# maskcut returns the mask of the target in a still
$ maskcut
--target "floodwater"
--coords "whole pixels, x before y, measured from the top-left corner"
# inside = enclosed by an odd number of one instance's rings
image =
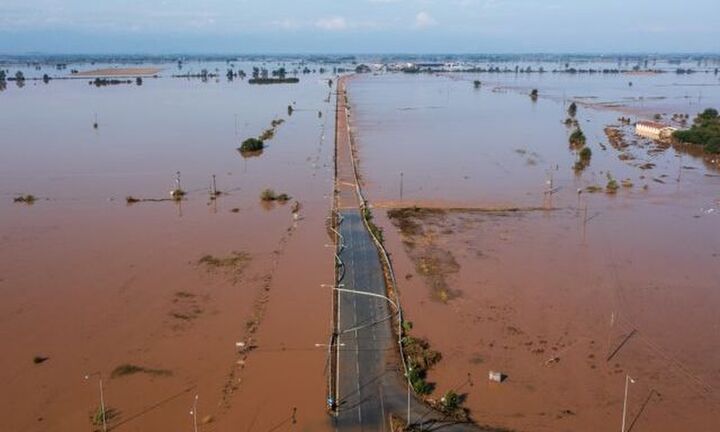
[[[627,424],[637,431],[715,430],[720,422],[719,321],[720,239],[720,175],[699,158],[635,138],[630,127],[623,128],[630,146],[624,151],[613,148],[602,130],[630,112],[634,121],[655,112],[695,114],[705,108],[720,106],[720,89],[714,74],[629,76],[606,76],[449,74],[445,75],[367,75],[350,81],[348,88],[364,186],[393,258],[406,318],[414,322],[413,333],[427,338],[444,359],[428,374],[437,398],[450,388],[466,395],[465,405],[477,422],[519,430],[556,431],[616,429],[621,425],[626,375],[632,376],[627,403]],[[569,102],[580,95],[602,102],[645,96],[641,111],[635,103],[613,108],[580,102],[577,117],[593,153],[590,165],[578,174],[572,169],[578,154],[568,146],[569,129],[563,123]],[[417,205],[449,210],[416,219],[421,229],[413,234],[401,234],[382,209]],[[448,292],[438,294],[438,276],[427,272],[439,255],[450,268],[443,276]],[[628,185],[613,194],[587,192],[586,187],[595,185],[605,188],[609,176]],[[461,209],[522,207],[519,212],[482,212]],[[508,377],[502,384],[488,382],[488,371],[500,371]],[[704,88],[701,100],[685,97],[690,88]],[[538,87],[541,97],[533,103],[527,93]],[[475,78],[484,82],[480,89],[472,88]],[[629,160],[617,158],[623,151],[633,155]]]
[[[159,79],[145,78],[142,85],[92,86],[86,80],[27,81],[22,89],[10,82],[0,96],[0,230],[0,343],[4,348],[0,363],[4,431],[91,430],[90,417],[99,405],[98,378],[101,374],[106,405],[114,415],[109,424],[119,430],[191,430],[194,398],[197,394],[197,418],[202,430],[321,430],[327,425],[325,349],[314,346],[329,339],[331,295],[319,285],[333,282],[332,250],[323,246],[329,241],[324,224],[331,203],[334,109],[325,73],[301,75],[298,85],[252,86],[238,79],[229,83],[225,77],[226,63],[191,63],[178,73],[220,70],[220,78],[208,80],[175,78],[176,64],[152,65],[163,68]],[[257,136],[275,119],[284,119],[262,155],[245,159],[235,150],[245,138]],[[260,205],[259,194],[265,187],[287,193],[302,205],[297,220],[291,213],[291,204]],[[167,201],[126,204],[125,197],[166,199],[178,172],[187,197],[180,203]],[[203,256],[228,257],[236,251],[248,257],[237,267],[212,269],[198,263]],[[125,363],[163,372],[111,377],[112,370]],[[33,205],[12,202],[20,194],[32,194],[39,198]],[[222,193],[215,201],[208,196],[213,174]],[[255,347],[247,353],[238,353],[237,341]],[[45,73],[27,69],[26,77]],[[252,64],[238,65],[249,74]],[[35,365],[34,356],[48,359]]]

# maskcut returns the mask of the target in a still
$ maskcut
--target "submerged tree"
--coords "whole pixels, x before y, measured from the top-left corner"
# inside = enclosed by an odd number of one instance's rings
[[[576,116],[577,110],[577,106],[575,102],[572,102],[569,106],[567,111],[569,116],[573,118]]]
[[[574,147],[582,147],[584,146],[586,142],[586,138],[584,134],[580,128],[579,127],[570,135],[569,140],[570,145]]]
[[[536,101],[538,97],[539,93],[537,89],[533,89],[530,94],[531,99],[534,101]]]

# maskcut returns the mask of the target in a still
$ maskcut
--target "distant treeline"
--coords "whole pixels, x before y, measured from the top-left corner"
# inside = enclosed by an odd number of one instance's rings
[[[506,67],[502,68],[498,67],[491,67],[485,68],[481,67],[459,68],[446,68],[442,66],[424,66],[415,65],[402,68],[402,72],[409,73],[434,73],[441,72],[445,73],[450,72],[475,73],[513,73],[517,74],[526,73],[549,73],[580,74],[613,74],[636,73],[650,73],[654,74],[669,73],[670,71],[659,69],[640,69],[596,68],[571,68],[547,70],[542,67],[535,69],[529,66],[524,68],[517,66],[513,68]],[[698,72],[694,69],[676,68],[675,74],[692,74]],[[719,69],[715,68],[713,72],[718,75]]]

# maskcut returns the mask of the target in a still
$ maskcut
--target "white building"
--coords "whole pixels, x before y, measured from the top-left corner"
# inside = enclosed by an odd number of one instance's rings
[[[665,139],[670,138],[673,132],[677,130],[677,129],[662,123],[650,121],[638,121],[635,126],[635,131],[637,135],[652,139]]]

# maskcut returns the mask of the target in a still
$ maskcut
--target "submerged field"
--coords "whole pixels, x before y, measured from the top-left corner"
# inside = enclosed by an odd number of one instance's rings
[[[102,375],[110,426],[131,430],[181,430],[193,426],[189,413],[198,394],[198,422],[207,430],[268,430],[282,422],[290,424],[294,409],[297,423],[313,431],[325,428],[325,350],[314,345],[328,340],[330,294],[319,286],[332,280],[332,257],[325,228],[332,184],[333,105],[329,98],[328,74],[307,74],[298,85],[255,87],[242,80],[226,81],[223,64],[185,63],[182,72],[222,69],[221,79],[170,79],[177,65],[159,65],[165,75],[142,83],[97,88],[85,80],[29,81],[22,87],[11,84],[0,96],[6,111],[0,120],[2,139],[0,150],[0,343],[5,347],[0,362],[4,430],[89,430],[99,405],[97,372]],[[261,153],[246,158],[237,151],[244,139],[259,136],[281,120]],[[262,202],[260,196],[265,187],[292,196],[288,202]],[[169,200],[178,170],[185,195],[180,202]],[[35,196],[31,204],[13,202],[21,193]],[[213,200],[210,194],[213,174],[220,194]],[[29,77],[45,71],[25,71]],[[129,205],[126,196],[140,200]],[[249,71],[252,65],[236,65]]]
[[[634,136],[631,126],[622,125],[617,118],[630,115],[634,121],[662,113],[667,120],[674,112],[693,115],[707,107],[720,105],[720,89],[713,75],[678,77],[673,74],[641,76],[579,77],[449,74],[444,76],[370,75],[350,81],[349,90],[362,175],[398,275],[400,293],[414,333],[427,339],[443,358],[429,373],[436,399],[451,388],[466,396],[465,405],[478,422],[522,430],[593,430],[602,424],[620,425],[626,375],[633,377],[628,400],[628,422],[634,430],[711,430],[719,422],[720,344],[715,336],[720,295],[716,289],[720,259],[718,172],[699,157]],[[568,137],[575,128],[564,125],[571,100],[579,106],[576,117],[593,155],[583,169],[574,170],[581,149],[569,146]],[[614,147],[604,131],[610,125],[624,134],[625,144]],[[489,370],[508,375],[502,384],[487,381]],[[702,84],[702,98],[686,97]],[[527,93],[537,87],[540,97],[534,103]],[[625,99],[621,107],[600,103]],[[474,88],[473,80],[481,80],[481,88]]]

